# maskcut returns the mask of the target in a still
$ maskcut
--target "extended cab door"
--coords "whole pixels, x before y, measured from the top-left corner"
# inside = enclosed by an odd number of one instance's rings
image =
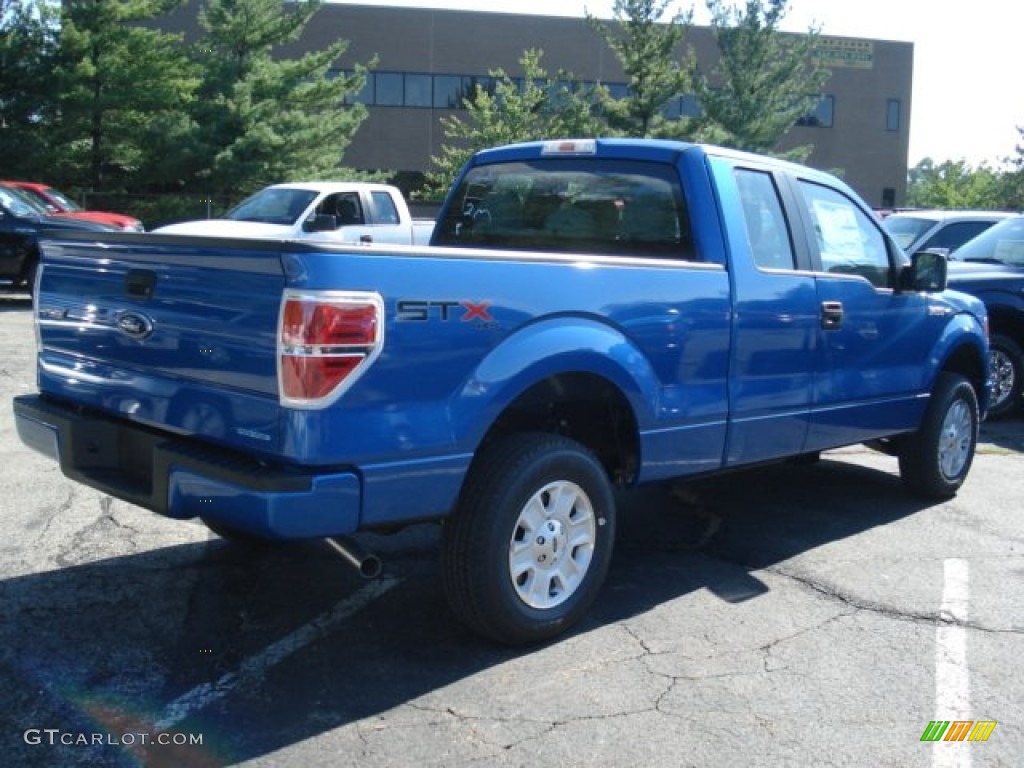
[[[936,318],[929,318],[927,296],[919,293],[895,290],[905,257],[883,230],[877,218],[861,206],[845,189],[798,177],[791,181],[813,261],[818,311],[819,354],[814,379],[814,412],[806,446],[808,451],[868,440],[904,427],[913,428],[920,413],[920,397],[925,390],[926,360],[934,345],[939,326]]]
[[[730,272],[734,297],[733,341],[730,359],[729,394],[730,421],[726,465],[739,465],[797,454],[803,450],[810,420],[818,344],[818,300],[805,242],[795,235],[786,211],[786,185],[777,170],[745,160],[738,163],[732,158],[710,158],[729,238]]]

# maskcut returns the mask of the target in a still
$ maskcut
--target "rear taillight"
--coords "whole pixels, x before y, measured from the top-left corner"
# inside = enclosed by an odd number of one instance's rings
[[[281,404],[303,408],[321,407],[333,401],[352,385],[379,354],[382,345],[384,320],[383,301],[378,293],[301,292],[285,292],[280,313],[278,347],[278,367]]]

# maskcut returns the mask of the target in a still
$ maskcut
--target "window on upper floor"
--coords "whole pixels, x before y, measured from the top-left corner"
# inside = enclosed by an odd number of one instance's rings
[[[898,99],[888,99],[886,111],[886,131],[899,131],[901,128],[901,101]]]
[[[823,95],[811,111],[797,120],[796,124],[800,126],[821,127],[833,127],[834,123],[835,97],[831,95]]]

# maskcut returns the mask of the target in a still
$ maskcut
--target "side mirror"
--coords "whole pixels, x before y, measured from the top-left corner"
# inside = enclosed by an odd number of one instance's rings
[[[927,250],[914,253],[909,266],[904,268],[902,276],[902,284],[905,289],[922,292],[940,292],[946,289],[948,277],[948,262],[945,254],[939,251]]]
[[[318,232],[333,231],[337,229],[337,220],[334,215],[324,214],[317,214],[303,223],[302,228],[304,232]]]

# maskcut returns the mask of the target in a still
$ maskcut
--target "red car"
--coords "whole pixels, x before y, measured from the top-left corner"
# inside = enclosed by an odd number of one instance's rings
[[[142,222],[131,216],[111,212],[86,210],[58,190],[43,183],[16,181],[5,181],[0,183],[17,188],[42,203],[51,213],[65,217],[96,222],[128,231],[145,231]]]

